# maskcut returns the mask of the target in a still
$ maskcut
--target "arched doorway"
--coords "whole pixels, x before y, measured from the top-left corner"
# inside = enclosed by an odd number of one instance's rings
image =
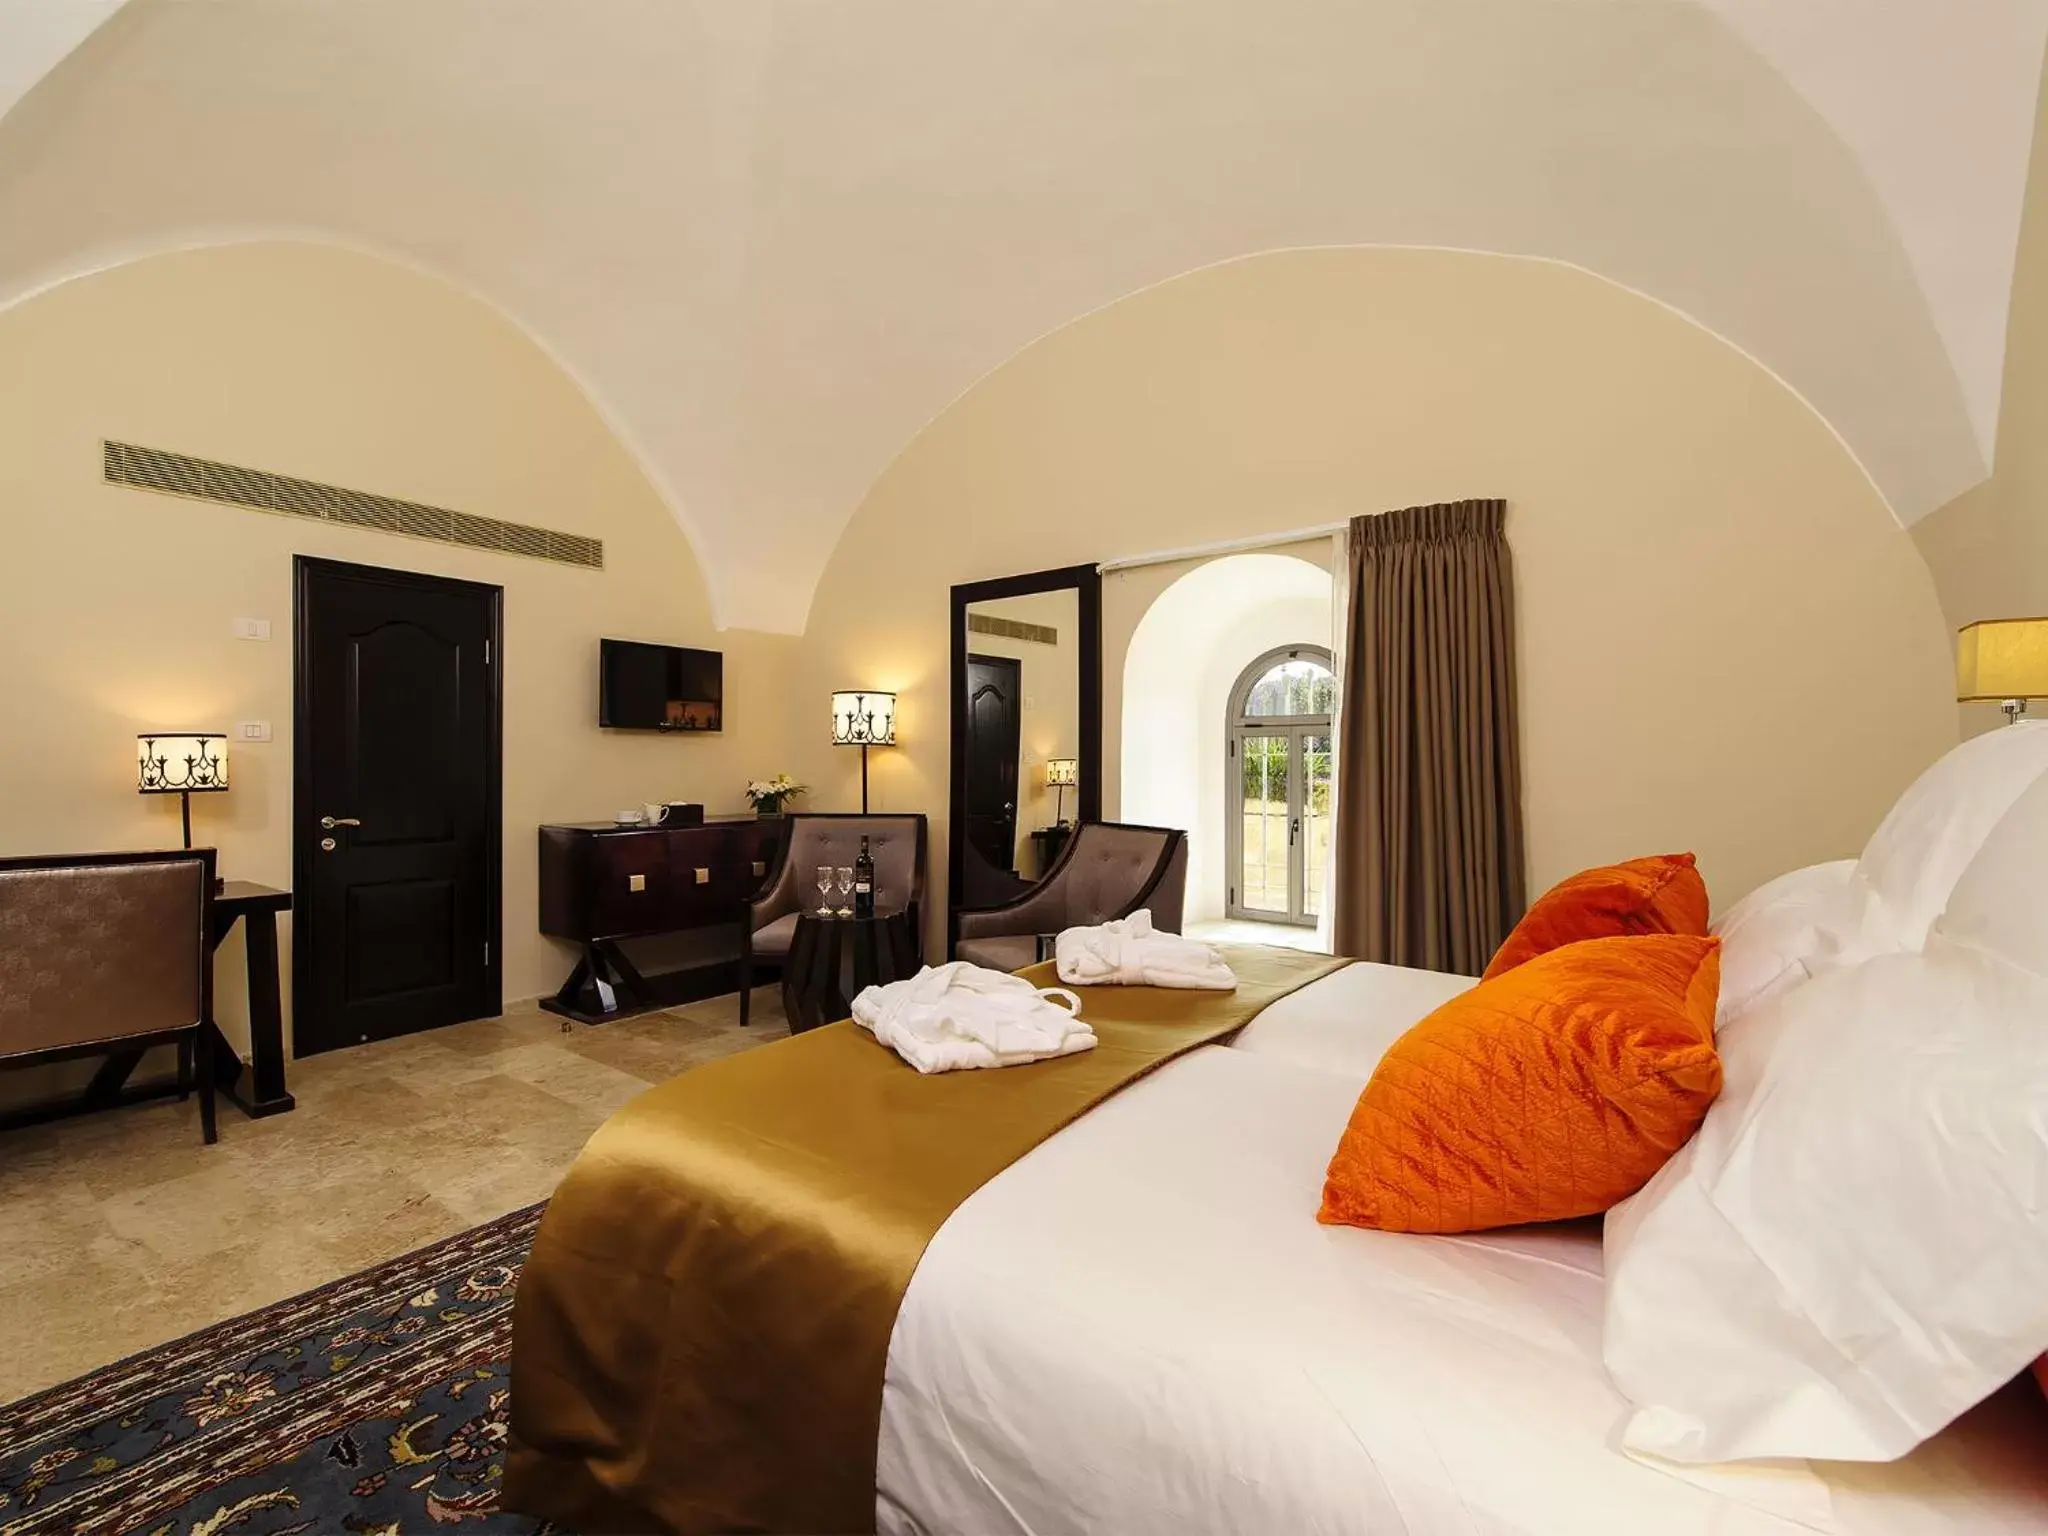
[[[1244,668],[1231,692],[1225,728],[1227,758],[1225,824],[1229,844],[1225,911],[1232,918],[1316,926],[1324,909],[1331,802],[1332,722],[1337,690],[1330,652],[1322,646],[1300,645],[1271,649]]]

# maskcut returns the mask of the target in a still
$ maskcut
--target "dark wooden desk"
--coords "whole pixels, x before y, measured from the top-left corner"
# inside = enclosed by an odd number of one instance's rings
[[[227,881],[215,898],[213,944],[216,951],[238,919],[244,923],[251,1049],[248,1085],[242,1085],[243,1064],[216,1031],[214,1058],[219,1067],[216,1080],[227,1097],[250,1118],[261,1118],[293,1110],[296,1101],[286,1088],[285,1059],[276,923],[276,915],[292,908],[291,892],[244,881]]]
[[[539,927],[543,934],[580,943],[583,953],[560,989],[540,1006],[567,1019],[593,1024],[733,991],[739,980],[739,931],[749,902],[776,864],[785,826],[780,818],[710,817],[700,824],[648,827],[602,823],[543,825],[539,830]],[[622,940],[659,934],[727,930],[705,959],[665,973],[644,976],[619,946]]]
[[[788,955],[783,963],[782,999],[792,1034],[850,1017],[850,999],[869,985],[883,985],[915,975],[920,966],[918,938],[907,910],[866,918],[824,917],[812,911],[799,912]]]

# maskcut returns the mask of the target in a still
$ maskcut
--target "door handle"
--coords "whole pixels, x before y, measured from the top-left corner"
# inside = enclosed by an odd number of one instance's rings
[[[350,817],[337,818],[330,816],[322,816],[319,821],[320,827],[324,830],[332,830],[339,827],[359,828],[362,824],[359,819]]]
[[[1289,842],[1290,847],[1294,845],[1297,840],[1300,829],[1300,820],[1297,816],[1290,821]]]

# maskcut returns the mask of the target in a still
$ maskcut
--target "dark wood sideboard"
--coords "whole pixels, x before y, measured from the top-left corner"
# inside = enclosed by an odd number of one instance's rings
[[[702,824],[650,828],[602,823],[543,825],[539,830],[539,927],[545,935],[582,944],[583,954],[561,989],[541,1006],[567,1018],[594,1023],[732,991],[737,987],[739,938],[746,907],[776,867],[784,826],[777,818],[709,818]],[[619,941],[664,934],[699,933],[714,941],[719,928],[731,928],[729,941],[709,944],[707,956],[673,970],[646,975],[622,952]]]

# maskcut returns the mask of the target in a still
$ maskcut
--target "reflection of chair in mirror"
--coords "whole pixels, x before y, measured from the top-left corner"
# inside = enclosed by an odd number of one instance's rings
[[[875,868],[877,914],[908,909],[913,933],[922,943],[921,914],[924,904],[927,830],[924,814],[852,814],[796,813],[788,816],[780,863],[758,896],[749,904],[743,926],[740,965],[740,1022],[747,1025],[757,963],[778,967],[789,953],[799,912],[820,905],[815,873],[818,867],[852,867],[865,836]]]
[[[1039,960],[1039,937],[1070,927],[1096,924],[1149,909],[1155,926],[1165,932],[1181,931],[1187,864],[1187,837],[1180,830],[1101,822],[1082,824],[1068,841],[1052,871],[1017,897],[999,904],[960,909],[955,957],[999,970],[1018,970]]]

